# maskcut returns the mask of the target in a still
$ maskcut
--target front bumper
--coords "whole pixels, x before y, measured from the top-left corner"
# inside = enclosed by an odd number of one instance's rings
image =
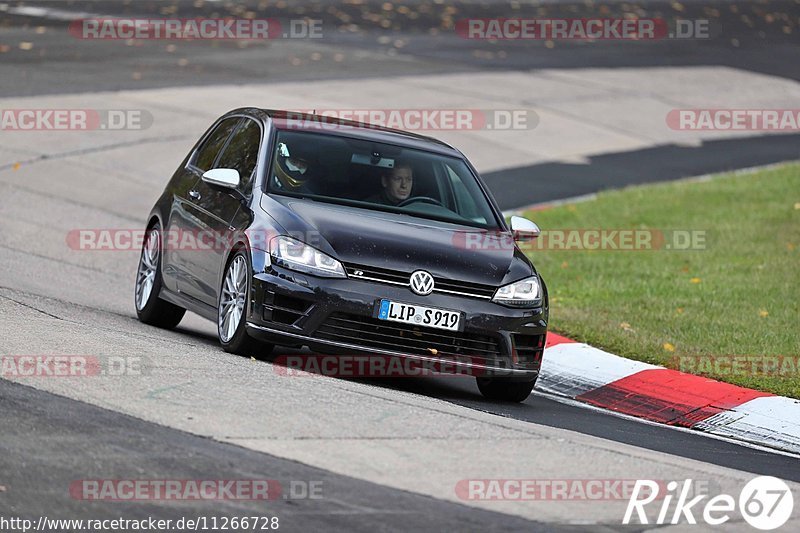
[[[434,294],[422,297],[414,293],[407,287],[351,278],[341,279],[318,278],[271,265],[263,272],[254,275],[249,302],[247,330],[251,336],[272,343],[291,346],[307,346],[314,352],[346,354],[375,354],[409,358],[424,364],[441,362],[473,375],[490,377],[501,376],[524,381],[535,379],[540,369],[547,328],[547,310],[544,306],[534,309],[511,309],[484,299],[456,295]],[[462,331],[454,332],[377,320],[377,303],[382,299],[460,311],[462,315]]]

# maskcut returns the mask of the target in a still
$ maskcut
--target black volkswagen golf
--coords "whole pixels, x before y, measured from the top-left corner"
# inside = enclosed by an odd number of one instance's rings
[[[218,119],[184,159],[150,213],[135,283],[135,304],[139,320],[158,327],[175,328],[187,309],[216,322],[220,341],[226,352],[265,356],[278,344],[329,354],[370,354],[425,363],[437,363],[476,376],[481,393],[491,399],[522,401],[531,393],[540,369],[547,331],[548,305],[546,285],[516,243],[536,238],[540,230],[532,222],[515,216],[508,225],[479,175],[459,151],[438,140],[414,134],[315,115],[247,108],[232,111]]]

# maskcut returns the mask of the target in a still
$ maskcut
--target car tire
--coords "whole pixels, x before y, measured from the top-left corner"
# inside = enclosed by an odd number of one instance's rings
[[[260,358],[268,355],[274,350],[274,345],[261,342],[251,337],[246,331],[247,313],[247,302],[250,294],[251,270],[248,254],[241,250],[237,250],[230,258],[226,265],[225,271],[219,293],[217,308],[217,321],[218,337],[223,348],[227,352],[242,355],[247,355]]]
[[[135,286],[134,302],[138,318],[141,322],[161,328],[170,329],[176,327],[182,319],[186,310],[160,298],[159,294],[163,286],[161,270],[162,243],[160,226],[156,223],[149,228],[144,240],[137,270]]]
[[[536,383],[536,379],[529,381],[515,381],[505,378],[490,378],[478,377],[476,379],[478,387],[482,395],[487,399],[494,400],[519,403],[523,401],[529,397]]]

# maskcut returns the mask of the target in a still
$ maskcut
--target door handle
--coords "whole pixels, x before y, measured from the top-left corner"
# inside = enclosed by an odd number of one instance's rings
[[[190,192],[189,190],[189,195],[192,199],[197,200],[198,200],[202,197],[201,196],[200,192],[195,190],[191,190]]]

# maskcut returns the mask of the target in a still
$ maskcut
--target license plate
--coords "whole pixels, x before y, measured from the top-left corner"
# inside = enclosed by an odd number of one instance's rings
[[[461,314],[460,312],[422,306],[414,304],[403,303],[387,300],[381,300],[379,309],[378,318],[382,320],[399,322],[409,324],[454,331],[458,331],[460,326]]]

